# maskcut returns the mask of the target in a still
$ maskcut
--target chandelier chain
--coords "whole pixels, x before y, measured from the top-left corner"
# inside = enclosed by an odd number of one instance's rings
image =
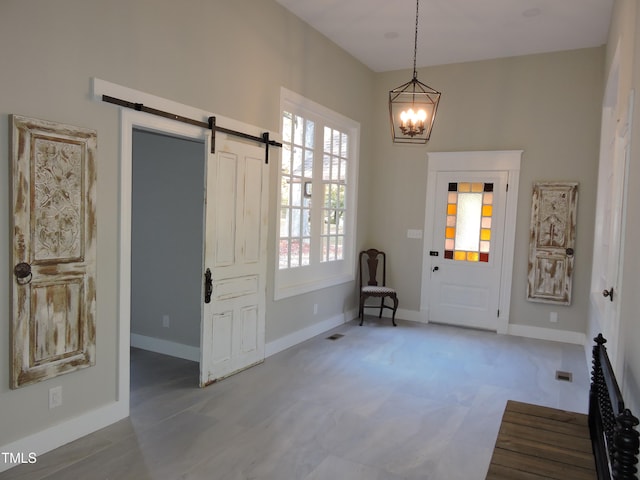
[[[416,16],[415,27],[414,48],[414,52],[413,75],[413,79],[417,78],[417,72],[416,68],[417,62],[416,64],[417,58],[417,42],[418,34],[419,12],[419,0],[416,0]]]

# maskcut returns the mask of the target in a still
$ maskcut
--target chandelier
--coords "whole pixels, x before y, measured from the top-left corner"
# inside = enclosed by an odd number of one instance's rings
[[[418,80],[416,68],[417,46],[419,11],[419,0],[416,0],[416,15],[414,49],[413,76],[412,80],[394,89],[389,92],[389,108],[393,142],[398,143],[426,143],[430,137],[441,93]]]

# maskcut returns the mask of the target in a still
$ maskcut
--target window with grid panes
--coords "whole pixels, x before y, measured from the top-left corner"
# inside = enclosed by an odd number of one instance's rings
[[[353,279],[356,183],[358,157],[359,127],[357,123],[283,88],[282,103],[282,150],[279,177],[279,203],[276,282],[276,298],[293,295],[347,281]]]

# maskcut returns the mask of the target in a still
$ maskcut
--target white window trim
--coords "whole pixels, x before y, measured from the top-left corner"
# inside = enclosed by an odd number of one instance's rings
[[[282,118],[282,112],[286,110],[298,113],[308,112],[315,117],[321,117],[327,125],[346,132],[350,136],[349,146],[350,150],[347,174],[347,192],[346,196],[347,208],[345,219],[345,242],[343,246],[344,260],[319,263],[287,269],[279,269],[279,226],[281,198],[281,190],[277,188],[277,208],[275,212],[276,218],[276,246],[274,284],[274,299],[277,300],[345,283],[355,279],[355,257],[356,235],[358,173],[360,133],[360,124],[348,118],[283,87],[282,86],[280,100],[280,123]],[[278,164],[278,178],[280,180],[281,164]]]

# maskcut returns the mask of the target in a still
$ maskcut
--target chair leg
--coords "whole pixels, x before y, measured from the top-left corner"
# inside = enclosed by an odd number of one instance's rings
[[[383,317],[382,316],[383,311],[384,307],[384,303],[385,297],[382,297],[381,300],[379,315],[379,318]]]
[[[364,297],[362,296],[360,297],[359,308],[359,315],[360,321],[359,326],[361,326],[363,325],[364,317]]]
[[[393,295],[392,299],[393,299],[394,304],[392,318],[392,322],[394,327],[398,326],[397,325],[395,321],[395,317],[398,305],[398,300],[397,295]]]

